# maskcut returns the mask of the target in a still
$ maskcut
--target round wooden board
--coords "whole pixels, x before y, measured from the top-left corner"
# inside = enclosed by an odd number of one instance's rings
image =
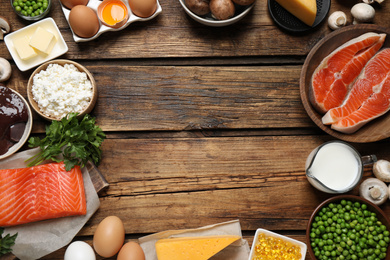
[[[311,104],[309,100],[309,91],[311,84],[311,78],[314,71],[323,59],[339,46],[346,42],[367,32],[386,33],[387,37],[382,48],[386,48],[390,47],[390,28],[386,28],[371,24],[350,25],[335,31],[326,36],[315,45],[308,55],[302,68],[300,80],[300,93],[303,105],[310,118],[312,119],[317,126],[332,136],[345,141],[359,143],[365,143],[378,141],[390,137],[390,112],[370,122],[361,128],[356,132],[352,134],[344,134],[334,130],[322,123],[322,115],[317,112]]]

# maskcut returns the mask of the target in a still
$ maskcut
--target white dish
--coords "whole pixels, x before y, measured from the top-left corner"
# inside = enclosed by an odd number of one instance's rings
[[[137,21],[147,21],[152,19],[162,12],[162,10],[161,6],[157,0],[157,8],[154,14],[149,17],[145,18],[142,18],[135,15],[132,12],[129,5],[128,0],[123,0],[123,1],[127,8],[129,12],[129,18],[126,23],[122,26],[118,28],[114,28],[104,25],[99,19],[99,23],[100,27],[99,30],[93,37],[87,38],[78,37],[73,31],[71,27],[72,32],[73,36],[75,42],[85,42],[93,40],[100,36],[103,33],[109,31],[118,31],[122,30],[128,26],[130,24]],[[97,14],[97,10],[98,6],[103,2],[100,0],[89,0],[87,6],[94,10]],[[70,26],[69,21],[69,17],[70,9],[69,9],[62,5],[60,1],[62,9],[66,19],[68,22],[69,26]]]
[[[208,26],[217,27],[227,26],[233,24],[237,22],[247,15],[253,7],[255,3],[251,4],[247,6],[240,6],[240,9],[236,9],[236,15],[229,19],[225,20],[217,20],[210,16],[212,15],[199,16],[194,13],[190,10],[188,8],[185,3],[185,0],[179,0],[180,3],[187,14],[196,21],[200,23]]]
[[[22,95],[21,95],[17,92],[11,89],[11,90],[21,98],[25,104],[28,112],[28,120],[26,124],[24,132],[20,140],[11,147],[9,149],[5,154],[1,155],[0,156],[0,160],[6,158],[10,156],[16,152],[25,144],[29,137],[32,129],[33,119],[32,112],[28,103],[23,97]]]
[[[55,22],[52,18],[47,18],[40,21],[36,22],[16,31],[5,36],[4,39],[6,45],[11,55],[17,66],[21,71],[25,71],[37,66],[45,62],[60,56],[68,51],[68,47],[61,34]],[[26,36],[31,37],[34,33],[38,26],[45,29],[54,34],[57,41],[49,55],[40,54],[30,59],[26,60],[21,60],[15,49],[13,44],[13,40],[17,38]]]
[[[302,254],[301,260],[304,260],[306,256],[307,246],[305,243],[299,241],[270,231],[264,229],[258,228],[260,229],[257,229],[253,240],[251,249],[250,254],[248,260],[252,260],[254,256],[255,252],[254,253],[255,248],[258,238],[261,233],[265,234],[267,236],[271,236],[276,238],[280,238],[285,241],[287,241],[291,243],[300,247],[301,249],[301,256]]]

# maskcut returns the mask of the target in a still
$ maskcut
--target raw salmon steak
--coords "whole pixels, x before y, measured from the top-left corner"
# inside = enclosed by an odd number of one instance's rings
[[[311,82],[311,87],[309,93],[310,100],[315,109],[322,114],[326,113],[329,109],[340,106],[349,92],[353,84],[366,64],[379,50],[382,46],[385,40],[386,34],[379,34],[370,32],[364,34],[345,43],[339,47],[321,61],[320,65],[316,69],[313,74]]]
[[[331,128],[344,133],[353,133],[370,121],[386,113],[390,108],[390,49],[384,49],[372,58],[367,64],[353,86],[342,106],[331,109],[323,116],[322,121],[325,124],[332,124]]]
[[[25,168],[0,170],[0,226],[10,226],[33,222],[42,220],[74,215],[86,215],[86,203],[83,179],[80,167],[76,166],[71,171],[67,172],[63,163],[51,163],[48,164]]]

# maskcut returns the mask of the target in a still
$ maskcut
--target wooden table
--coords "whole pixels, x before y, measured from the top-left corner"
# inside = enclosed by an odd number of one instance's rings
[[[145,235],[170,229],[194,228],[235,219],[240,220],[244,238],[251,244],[256,228],[264,228],[305,242],[305,230],[310,215],[319,203],[332,196],[315,190],[306,180],[304,166],[306,158],[312,149],[326,141],[335,139],[318,128],[308,116],[301,102],[299,88],[300,72],[306,56],[317,42],[331,32],[325,22],[312,32],[301,35],[293,35],[280,30],[270,17],[265,0],[259,0],[247,17],[234,25],[221,28],[206,27],[194,21],[186,14],[177,0],[159,0],[163,10],[159,16],[147,22],[135,22],[122,31],[105,33],[92,42],[75,43],[58,1],[54,0],[49,16],[55,20],[70,50],[60,58],[73,60],[85,66],[94,76],[98,86],[98,101],[92,114],[108,136],[103,145],[103,158],[99,168],[111,186],[101,194],[101,206],[75,239],[92,243],[92,236],[99,222],[108,215],[116,215],[123,220],[126,230],[126,241],[135,240]],[[13,74],[7,85],[26,96],[26,85],[32,70],[21,73],[13,62],[4,42],[0,42],[0,56],[12,61]],[[373,143],[353,143],[361,154],[375,154],[381,159],[390,159],[389,138]],[[0,5],[0,14],[11,21],[13,32],[29,24],[16,16],[7,2]],[[390,4],[386,1],[381,5],[374,5],[377,12],[374,23],[390,27]],[[351,21],[349,10],[356,1],[332,1],[331,11],[344,10]],[[33,135],[42,134],[47,123],[35,113]],[[64,247],[42,259],[63,259]],[[365,167],[365,178],[372,175],[372,167]],[[381,207],[390,215],[390,201]],[[358,194],[355,188],[350,194]]]

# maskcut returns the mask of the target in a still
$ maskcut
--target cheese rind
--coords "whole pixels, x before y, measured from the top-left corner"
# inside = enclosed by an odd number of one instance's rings
[[[27,60],[37,56],[37,54],[33,48],[29,45],[29,38],[26,36],[22,37],[19,37],[12,40],[14,47],[17,53],[22,60]]]
[[[193,237],[187,237],[164,239],[158,240],[155,245],[158,260],[206,260],[221,251],[235,241],[241,238],[240,236],[228,235],[224,235],[220,236],[215,236]]]
[[[313,25],[316,17],[317,11],[317,7],[316,0],[276,0],[277,4],[278,3],[289,12],[306,24],[309,26]]]
[[[54,35],[50,32],[43,28],[39,27],[38,27],[35,32],[32,36],[29,43],[30,46],[44,53],[49,54],[54,46],[56,42],[56,39]]]

